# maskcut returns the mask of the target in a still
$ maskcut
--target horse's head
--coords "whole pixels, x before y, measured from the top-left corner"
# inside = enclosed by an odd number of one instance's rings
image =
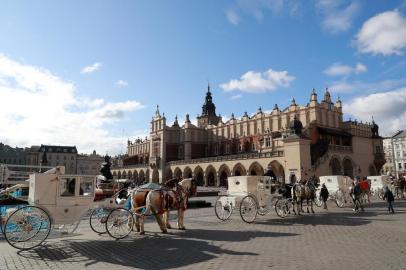
[[[179,181],[179,186],[180,185],[187,191],[188,195],[188,196],[192,196],[196,195],[197,191],[197,181],[193,178],[187,178],[189,179],[185,179],[180,182]]]

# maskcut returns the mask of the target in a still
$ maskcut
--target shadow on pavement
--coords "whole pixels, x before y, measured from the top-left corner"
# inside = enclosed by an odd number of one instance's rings
[[[243,231],[245,232],[237,231],[214,230],[194,229],[186,231],[183,235],[189,238],[193,238],[197,239],[217,241],[223,241],[234,242],[249,241],[254,238],[265,237],[280,237],[295,236],[299,234],[291,233],[268,232],[258,231]]]
[[[110,240],[64,240],[46,245],[33,250],[17,252],[19,255],[29,259],[51,261],[74,262],[81,262],[88,266],[100,262],[130,267],[145,269],[165,269],[185,266],[210,260],[224,254],[240,256],[240,255],[257,256],[257,253],[247,252],[238,252],[221,248],[204,241],[180,238],[169,235],[161,236],[147,235],[141,238],[130,238],[118,241]],[[205,232],[201,231],[197,235],[199,236]],[[194,236],[192,231],[189,236]]]
[[[386,221],[390,221],[392,220],[383,218],[380,216],[388,216],[387,209],[387,203],[384,201],[374,201],[370,204],[364,204],[365,211],[356,213],[350,210],[352,208],[343,208],[338,212],[320,212],[320,210],[314,214],[303,213],[299,216],[292,214],[285,218],[278,218],[266,220],[261,220],[254,222],[259,224],[280,225],[311,225],[315,226],[319,225],[350,226],[360,226],[368,224],[375,220]],[[406,213],[406,200],[395,200],[394,205],[395,213],[401,214]]]

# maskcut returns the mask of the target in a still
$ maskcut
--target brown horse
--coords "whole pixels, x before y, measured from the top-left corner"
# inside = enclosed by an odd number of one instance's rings
[[[185,230],[184,221],[184,213],[187,207],[188,198],[196,194],[196,181],[191,178],[189,179],[185,179],[173,185],[173,188],[166,187],[157,190],[143,191],[135,191],[132,195],[132,206],[133,212],[136,212],[136,227],[140,234],[145,234],[144,225],[144,220],[145,216],[153,214],[155,217],[163,233],[167,233],[167,229],[171,228],[169,221],[169,211],[173,209],[178,209],[178,229]],[[145,209],[141,212],[140,208],[145,204]]]

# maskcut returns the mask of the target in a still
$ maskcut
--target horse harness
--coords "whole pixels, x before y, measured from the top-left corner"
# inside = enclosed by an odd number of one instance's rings
[[[188,198],[190,194],[180,185],[176,184],[174,189],[163,188],[159,190],[158,189],[159,193],[161,202],[161,206],[159,212],[159,214],[163,214],[162,213],[171,209],[179,209],[179,208],[186,211]],[[172,192],[173,196],[170,196]]]

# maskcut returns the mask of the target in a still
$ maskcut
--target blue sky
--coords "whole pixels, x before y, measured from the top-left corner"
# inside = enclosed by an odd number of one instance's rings
[[[372,115],[381,127],[381,133],[386,134],[406,127],[406,1],[347,1],[341,0],[287,1],[277,0],[191,1],[1,1],[0,16],[0,92],[3,102],[0,111],[0,140],[12,145],[51,144],[77,145],[80,152],[89,152],[95,149],[99,152],[113,154],[124,152],[126,139],[147,135],[150,121],[158,103],[171,124],[176,114],[183,122],[187,112],[194,118],[200,112],[208,82],[211,86],[218,112],[226,119],[233,113],[241,117],[244,112],[253,113],[261,106],[265,110],[271,110],[276,102],[281,109],[288,105],[293,96],[299,104],[307,104],[312,87],[316,88],[320,100],[327,85],[335,100],[339,94],[344,103],[345,118],[350,117],[369,122]]]

